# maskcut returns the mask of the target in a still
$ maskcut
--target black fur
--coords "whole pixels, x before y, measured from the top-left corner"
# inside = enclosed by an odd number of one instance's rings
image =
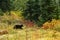
[[[15,24],[14,29],[24,29],[22,27],[24,26],[22,25],[16,25]]]

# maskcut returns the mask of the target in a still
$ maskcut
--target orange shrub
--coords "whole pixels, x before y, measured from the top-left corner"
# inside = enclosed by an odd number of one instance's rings
[[[51,27],[49,26],[53,26],[48,22],[47,22],[43,24],[42,28],[46,29],[49,28]]]
[[[24,24],[28,27],[33,27],[35,25],[32,21],[26,20],[25,19]]]
[[[7,34],[8,34],[8,31],[6,30],[1,30],[0,33],[0,35]]]
[[[53,28],[59,24],[60,24],[60,20],[51,19],[53,20],[50,22],[45,22],[42,27],[42,28],[46,29],[51,28]]]

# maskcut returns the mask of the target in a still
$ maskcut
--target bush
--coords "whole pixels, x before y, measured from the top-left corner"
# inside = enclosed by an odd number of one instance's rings
[[[60,20],[51,19],[53,20],[50,22],[48,21],[43,24],[42,28],[46,29],[51,28],[55,29],[54,28],[56,29],[60,27],[57,25],[60,24],[59,21],[60,23]]]

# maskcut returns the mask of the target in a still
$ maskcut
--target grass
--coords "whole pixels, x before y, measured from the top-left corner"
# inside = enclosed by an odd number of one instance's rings
[[[26,28],[26,26],[23,27],[23,30],[17,29],[19,30],[13,29],[13,28],[15,24],[19,24],[21,19],[20,18],[22,17],[17,17],[19,16],[15,15],[15,12],[14,15],[9,16],[9,15],[0,16],[0,20],[1,18],[0,23],[0,30],[8,30],[8,34],[0,35],[0,40],[60,40],[60,30],[59,32],[60,25],[54,29],[46,29],[38,28],[40,29],[34,28]]]
[[[20,30],[19,28],[18,30],[12,29],[8,29],[10,30],[6,29],[10,32],[8,34],[0,35],[0,40],[60,40],[60,32],[53,30],[47,29],[49,30],[40,29],[36,30],[35,31],[32,27],[33,31],[30,29],[25,30],[27,29]]]

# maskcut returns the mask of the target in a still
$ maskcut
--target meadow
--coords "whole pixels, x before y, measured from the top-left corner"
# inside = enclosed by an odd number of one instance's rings
[[[60,40],[60,20],[51,19],[53,20],[50,22],[45,22],[41,28],[39,28],[35,25],[34,27],[27,27],[25,24],[22,30],[20,29],[13,29],[14,25],[19,24],[20,24],[22,20],[22,16],[20,14],[19,16],[14,13],[17,13],[12,11],[11,14],[13,14],[9,16],[8,14],[4,14],[3,16],[0,16],[0,31],[5,30],[9,31],[8,32],[7,34],[0,33],[0,40]],[[19,11],[18,13],[20,13]]]
[[[0,40],[60,40],[60,0],[0,0]],[[21,24],[22,25],[23,25],[22,29],[19,29]],[[14,27],[16,26],[14,25],[20,25],[17,27],[18,26]],[[16,29],[13,28],[15,27],[16,28]]]

